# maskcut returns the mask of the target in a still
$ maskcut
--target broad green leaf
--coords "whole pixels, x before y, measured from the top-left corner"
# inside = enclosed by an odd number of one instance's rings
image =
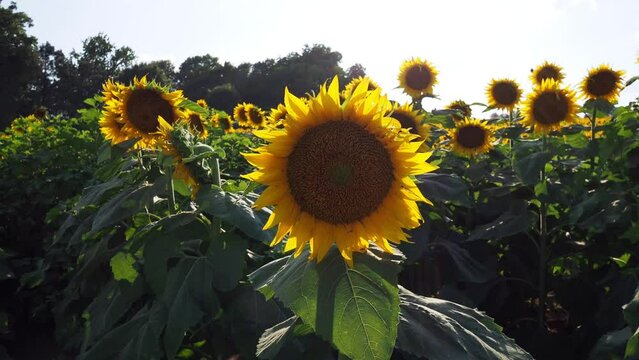
[[[432,201],[447,203],[452,203],[464,206],[469,206],[470,202],[468,188],[465,182],[455,174],[438,174],[430,173],[417,176],[418,181],[419,181],[417,185],[425,197]]]
[[[264,331],[258,342],[256,352],[256,356],[261,359],[273,359],[278,353],[293,331],[297,322],[298,322],[299,318],[298,316],[293,316]]]
[[[88,187],[84,190],[82,196],[78,202],[75,207],[76,210],[79,210],[89,205],[97,205],[100,200],[104,194],[108,191],[115,189],[123,185],[123,180],[119,178],[114,178],[104,183]]]
[[[115,280],[127,280],[130,284],[134,282],[138,275],[137,271],[133,266],[136,261],[134,257],[130,254],[120,252],[113,257],[110,262],[111,269]]]
[[[601,337],[594,346],[589,356],[589,360],[612,359],[623,359],[628,341],[632,335],[632,331],[630,327],[625,327],[623,329],[607,333],[602,336]]]
[[[551,154],[547,152],[536,152],[522,158],[516,160],[514,165],[515,171],[522,182],[527,185],[532,185],[537,184],[540,180],[540,172],[551,158]]]
[[[400,320],[396,348],[419,357],[431,360],[457,359],[484,360],[494,359],[505,360],[533,359],[531,355],[517,345],[514,341],[503,334],[500,327],[492,319],[476,310],[448,301],[416,295],[400,286]]]
[[[397,290],[397,274],[400,270],[397,259],[386,256],[382,259],[371,252],[366,254],[354,253],[354,268],[348,267],[334,246],[319,264],[307,260],[308,250],[304,251],[298,258],[289,257],[287,264],[265,281],[254,284],[258,290],[266,294],[271,292],[323,338],[333,343],[340,352],[352,359],[387,359],[391,356],[397,333],[399,302]],[[255,280],[256,276],[250,275],[251,279]]]
[[[635,81],[639,80],[639,76],[634,76],[627,80],[627,81],[625,86],[627,87],[634,83]]]
[[[624,319],[631,327],[635,328],[639,327],[639,287],[637,287],[633,298],[630,302],[623,306]]]
[[[243,274],[244,269],[246,266],[246,255],[247,241],[235,234],[231,233],[222,233],[217,239],[213,239],[208,252],[208,258],[211,265],[211,270],[213,273],[213,283],[216,289],[223,291],[228,291],[236,287]]]
[[[490,223],[481,225],[474,229],[468,237],[467,241],[472,241],[482,239],[498,239],[527,231],[530,227],[532,223],[532,216],[528,210],[525,202],[516,202],[511,204],[508,211],[503,213],[496,219]]]
[[[633,335],[630,337],[626,345],[625,352],[624,357],[625,355],[625,359],[629,359],[630,360],[635,359],[639,359],[639,328],[637,328]]]
[[[286,264],[290,261],[290,257],[281,257],[283,258],[276,259],[268,263],[249,274],[249,278],[255,289],[258,289],[264,296],[266,300],[270,299],[275,295],[272,289],[269,285],[272,280],[278,272],[282,270]]]
[[[197,196],[196,200],[202,211],[219,218],[228,223],[235,226],[241,231],[250,237],[263,242],[270,242],[273,237],[272,231],[266,231],[262,230],[266,222],[258,216],[256,212],[251,209],[252,204],[246,197],[206,187],[199,190]]]
[[[159,180],[154,184],[143,185],[134,189],[127,189],[114,197],[103,205],[98,211],[92,224],[91,231],[96,231],[105,227],[110,226],[130,217],[134,214],[151,205],[153,201],[153,197],[157,195],[164,187],[164,181]]]
[[[433,246],[439,246],[445,249],[449,255],[459,273],[460,280],[477,283],[482,283],[488,281],[493,276],[484,265],[477,261],[469,252],[453,242],[443,240],[445,241],[437,241],[432,243]]]
[[[219,301],[213,289],[213,272],[211,264],[208,259],[203,257],[195,258],[183,258],[169,273],[163,298],[163,302],[168,310],[167,324],[163,337],[163,341],[166,357],[170,359],[174,358],[182,342],[185,333],[188,328],[195,325],[206,316],[214,316],[219,308]]]
[[[163,358],[160,343],[160,338],[164,327],[166,323],[166,309],[158,303],[154,302],[149,311],[149,316],[147,321],[140,326],[138,330],[134,335],[119,353],[117,359],[126,360],[151,360]]]

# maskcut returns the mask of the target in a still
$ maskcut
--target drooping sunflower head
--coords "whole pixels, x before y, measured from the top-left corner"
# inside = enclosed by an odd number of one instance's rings
[[[249,105],[253,105],[247,103],[237,104],[233,111],[233,115],[234,121],[240,124],[247,125],[249,125],[249,121],[248,117],[246,113],[246,109]]]
[[[258,129],[263,128],[266,123],[266,119],[265,112],[260,108],[252,104],[247,104],[244,109],[247,120],[247,124],[251,127]]]
[[[515,81],[508,79],[493,79],[486,90],[489,106],[498,109],[512,111],[518,104],[521,98],[522,92],[519,86]]]
[[[391,111],[388,116],[398,121],[402,128],[408,130],[411,134],[416,135],[413,141],[423,141],[428,142],[430,139],[430,127],[426,124],[422,124],[425,116],[422,112],[413,109],[413,104],[408,103],[401,105],[394,103]]]
[[[494,128],[485,121],[467,118],[457,123],[454,129],[451,129],[448,134],[451,141],[451,148],[453,152],[470,157],[479,155],[487,152],[492,148],[494,140]]]
[[[271,127],[281,128],[285,126],[285,120],[287,112],[286,106],[283,104],[279,104],[276,108],[271,109],[267,120]]]
[[[623,87],[623,79],[624,71],[614,70],[609,65],[601,65],[596,68],[590,70],[587,76],[583,80],[581,84],[581,91],[585,98],[590,99],[604,99],[610,102],[616,102],[620,92]]]
[[[353,91],[364,79],[368,79],[368,90],[371,91],[375,90],[375,89],[379,88],[379,85],[373,81],[368,77],[364,76],[364,77],[360,76],[351,80],[345,87],[341,95],[343,99],[349,98]]]
[[[471,107],[467,103],[462,100],[457,100],[452,102],[445,107],[446,109],[455,111],[451,116],[455,122],[462,121],[466,118],[470,117],[472,113]]]
[[[316,96],[311,97],[308,104],[285,90],[285,103],[288,114],[286,128],[254,132],[269,143],[257,149],[257,153],[244,155],[258,170],[244,177],[266,185],[265,189],[254,205],[258,208],[270,205],[276,206],[264,229],[280,225],[271,245],[277,244],[288,234],[285,251],[296,249],[295,255],[302,253],[306,243],[310,243],[310,258],[320,262],[334,242],[345,260],[352,266],[352,252],[365,250],[372,241],[388,252],[394,251],[388,242],[406,241],[407,236],[402,229],[417,227],[422,220],[416,201],[428,202],[410,177],[436,168],[426,162],[431,153],[417,153],[420,142],[410,142],[411,136],[392,126],[396,121],[384,115],[390,105],[379,89],[371,92],[366,80],[356,87],[350,97],[341,105],[338,81],[335,77],[329,86],[323,85]]]
[[[528,125],[534,127],[534,132],[539,133],[547,133],[561,128],[563,123],[569,123],[574,122],[578,108],[574,91],[567,88],[561,88],[558,82],[552,79],[548,79],[543,81],[541,86],[537,87],[528,97],[525,102],[523,111],[524,117],[523,122]]]
[[[158,147],[164,154],[174,158],[173,178],[177,180],[182,180],[187,186],[191,187],[192,194],[195,195],[199,189],[200,185],[193,173],[183,161],[184,157],[189,157],[188,147],[180,140],[179,132],[184,131],[191,127],[191,123],[186,123],[182,120],[178,120],[173,126],[160,117],[159,124],[159,129],[158,134],[160,135],[157,142]]]
[[[543,80],[548,79],[552,79],[560,83],[566,77],[563,73],[562,68],[555,64],[547,61],[546,61],[534,69],[531,73],[530,78],[535,85],[538,86],[542,84]]]
[[[199,113],[187,109],[184,113],[190,127],[193,130],[202,138],[206,138],[208,136],[208,132],[205,125],[205,120],[203,116]]]
[[[233,126],[233,122],[230,116],[229,117],[226,113],[220,112],[219,112],[214,115],[213,120],[215,126],[221,129],[226,133],[231,133],[234,131]]]
[[[438,71],[426,60],[423,61],[419,58],[412,58],[412,59],[404,61],[400,68],[400,72],[398,78],[400,85],[404,92],[414,99],[433,94],[433,88],[437,81]]]
[[[122,124],[122,132],[130,138],[141,138],[134,147],[139,148],[154,148],[157,140],[159,127],[159,120],[161,116],[167,123],[172,124],[179,119],[185,116],[178,106],[184,99],[181,91],[175,91],[171,92],[153,82],[148,82],[145,76],[140,79],[134,78],[133,84],[121,88],[118,94],[106,102],[104,117],[109,117]]]
[[[203,99],[198,99],[196,102],[196,104],[203,108],[208,108],[208,106],[207,102]]]

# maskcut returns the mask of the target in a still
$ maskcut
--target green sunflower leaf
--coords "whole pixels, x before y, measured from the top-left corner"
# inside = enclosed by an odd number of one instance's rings
[[[419,296],[400,286],[400,321],[396,348],[408,353],[432,360],[457,359],[487,360],[496,359],[522,360],[533,359],[531,355],[517,345],[514,340],[507,337],[501,332],[502,328],[489,317],[476,310],[451,302],[444,300]]]
[[[256,356],[261,359],[273,359],[277,354],[292,333],[294,333],[295,325],[299,320],[299,316],[293,316],[270,328],[266,329],[258,341],[256,352]]]
[[[536,152],[519,159],[517,159],[514,165],[515,171],[522,182],[527,185],[536,185],[540,180],[540,173],[545,165],[553,156],[547,152]]]
[[[279,271],[267,271],[271,276],[266,278],[257,271],[249,276],[255,287],[261,292],[267,295],[272,293],[305,322],[313,328],[318,335],[333,343],[340,352],[352,359],[389,359],[392,353],[397,335],[399,300],[397,285],[397,275],[400,269],[397,258],[386,256],[381,258],[371,252],[364,254],[354,253],[354,267],[349,269],[337,249],[333,247],[325,258],[318,264],[308,260],[308,249],[297,258],[289,257],[287,263]],[[271,266],[272,270],[278,266]]]

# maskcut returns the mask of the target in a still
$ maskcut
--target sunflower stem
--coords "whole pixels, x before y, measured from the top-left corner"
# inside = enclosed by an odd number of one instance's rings
[[[546,275],[547,229],[547,208],[544,199],[540,199],[540,211],[539,215],[540,225],[539,258],[539,299],[538,322],[540,330],[545,328],[546,289]],[[545,163],[540,172],[540,182],[545,185],[546,181],[546,176]],[[547,138],[545,133],[542,138],[542,152],[545,152],[547,147]]]
[[[221,174],[220,170],[219,159],[215,158],[212,165],[212,176],[214,185],[220,188],[222,183],[221,180]],[[217,217],[216,217],[213,222],[214,226],[214,230],[215,230],[217,234],[221,234],[222,230],[221,218]]]
[[[173,178],[172,173],[173,175],[173,168],[171,165],[168,170],[167,175],[168,179],[169,191],[169,214],[173,214],[176,208],[175,196],[175,192]]]
[[[509,138],[509,151],[510,156],[511,168],[514,168],[514,164],[513,145],[513,139],[511,138]],[[509,112],[509,127],[512,131],[513,121],[513,112],[511,109]]]
[[[595,140],[595,132],[596,122],[597,110],[596,105],[594,108],[593,106],[593,111],[591,121],[591,144],[593,144]],[[594,171],[595,165],[595,155],[593,154],[592,153],[590,159],[591,163],[591,167],[592,171]]]

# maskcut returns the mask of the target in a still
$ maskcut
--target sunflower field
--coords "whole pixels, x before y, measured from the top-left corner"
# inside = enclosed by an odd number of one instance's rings
[[[44,109],[14,119],[0,134],[0,294],[0,359],[472,359],[639,359],[639,100],[620,105],[619,94],[639,77],[605,65],[593,67],[576,87],[565,83],[564,68],[547,61],[532,70],[528,85],[496,77],[486,86],[486,99],[459,99],[440,109],[424,109],[441,80],[434,64],[415,56],[398,67],[398,85],[413,101],[394,102],[371,77],[336,75],[306,93],[286,88],[274,108],[240,100],[231,111],[210,107],[205,99],[189,99],[182,91],[144,76],[105,80],[74,114],[48,114]]]

